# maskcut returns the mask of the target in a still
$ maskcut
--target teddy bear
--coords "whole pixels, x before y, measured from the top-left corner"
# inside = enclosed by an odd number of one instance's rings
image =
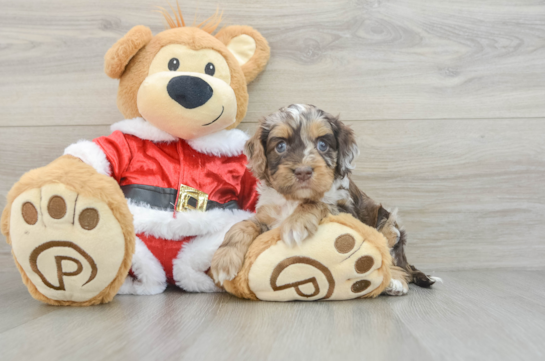
[[[248,26],[226,26],[213,35],[222,17],[215,16],[196,26],[185,26],[181,12],[172,17],[163,11],[170,28],[155,35],[146,26],[135,26],[109,49],[105,56],[105,73],[118,81],[117,105],[125,119],[111,126],[112,134],[89,141],[83,140],[67,147],[63,155],[45,167],[28,171],[10,190],[2,216],[1,229],[12,249],[15,262],[33,298],[54,305],[86,306],[109,302],[117,294],[153,295],[163,292],[169,283],[191,292],[214,292],[220,289],[207,274],[213,254],[232,225],[249,217],[256,208],[256,180],[247,168],[243,148],[248,136],[236,127],[245,116],[248,104],[247,85],[264,70],[270,55],[268,43],[259,32]]]

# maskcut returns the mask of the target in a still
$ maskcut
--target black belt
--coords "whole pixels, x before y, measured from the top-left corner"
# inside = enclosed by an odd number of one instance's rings
[[[134,201],[138,203],[143,203],[148,205],[152,208],[166,210],[174,211],[177,199],[178,191],[175,189],[158,187],[146,185],[127,185],[123,186],[120,186],[126,198]],[[223,204],[214,201],[208,200],[206,206],[206,211],[214,209],[224,209],[231,210],[240,209],[238,203],[234,200]],[[187,204],[193,207],[197,207],[197,199],[193,198],[189,198]]]

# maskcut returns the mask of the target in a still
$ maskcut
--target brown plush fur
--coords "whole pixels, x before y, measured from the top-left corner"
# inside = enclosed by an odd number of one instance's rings
[[[169,4],[175,18],[172,18],[171,14],[165,9],[159,6],[159,10],[163,15],[168,27],[170,28],[185,27],[185,21],[181,10],[179,4],[178,0],[176,1],[177,9],[175,9]],[[207,19],[203,21],[194,27],[200,28],[207,33],[212,34],[217,28],[221,22],[222,18],[222,14],[218,14],[218,10],[216,10],[216,13]]]
[[[276,228],[259,236],[251,245],[247,252],[242,267],[235,278],[231,281],[227,280],[222,284],[226,291],[238,297],[253,300],[258,300],[255,294],[250,290],[248,277],[251,268],[259,255],[282,239],[280,229]],[[391,257],[388,251],[386,241],[380,233],[371,228],[365,226],[348,214],[342,214],[335,216],[331,215],[323,219],[321,224],[325,224],[331,222],[335,222],[351,228],[355,230],[363,236],[366,241],[372,243],[379,251],[382,257],[382,265],[378,270],[385,276],[380,286],[371,292],[361,297],[364,298],[374,298],[381,294],[389,284],[392,276],[391,273],[397,273],[398,271],[395,267],[391,270]]]
[[[232,39],[240,35],[248,35],[256,41],[256,48],[254,56],[248,62],[241,66],[243,72],[247,83],[252,82],[265,67],[270,57],[270,49],[266,40],[261,34],[254,29],[248,26],[234,25],[220,30],[215,37],[225,45],[229,44]],[[174,19],[165,8],[159,8],[165,19],[169,28],[173,29],[177,28],[186,27],[182,12],[177,1],[177,10],[171,7],[174,15]],[[212,34],[218,27],[222,20],[222,14],[217,13],[193,27],[199,28],[203,31]]]
[[[229,44],[230,41],[237,36],[244,34],[251,36],[256,42],[256,51],[253,57],[248,62],[241,66],[243,72],[247,83],[252,82],[264,69],[270,57],[270,49],[266,40],[261,34],[254,29],[248,26],[230,26],[220,30],[216,35],[216,38],[224,44]]]
[[[217,38],[211,35],[222,19],[216,15],[194,27],[186,27],[179,8],[175,22],[171,17],[166,19],[170,29],[153,36],[150,29],[144,26],[136,26],[108,50],[105,56],[104,68],[107,75],[120,80],[117,100],[118,108],[127,119],[141,116],[137,104],[137,95],[141,85],[148,75],[151,63],[159,51],[164,47],[171,44],[181,44],[193,50],[212,49],[223,57],[229,68],[230,85],[234,92],[236,100],[236,121],[226,129],[235,128],[245,116],[248,103],[247,83],[253,80],[264,68],[269,56],[270,50],[266,41],[259,33],[250,27],[240,26],[228,27],[219,32]],[[102,200],[109,206],[122,228],[126,243],[125,256],[118,274],[114,281],[101,293],[88,302],[64,302],[52,300],[40,294],[19,266],[24,281],[35,298],[51,304],[82,306],[106,302],[111,300],[121,285],[131,265],[131,261],[134,250],[134,229],[126,201],[118,185],[114,179],[99,174],[91,167],[72,157],[66,156],[58,159],[46,167],[31,171],[24,175],[9,193],[7,205],[2,215],[1,228],[10,244],[9,232],[11,205],[16,197],[27,190],[40,187],[50,183],[62,183],[68,188],[82,195]],[[242,67],[227,46],[232,38],[245,33],[256,41],[256,52]]]
[[[8,244],[11,244],[9,227],[10,223],[11,205],[16,198],[27,190],[39,188],[52,183],[62,183],[69,189],[83,196],[100,200],[106,203],[121,226],[125,240],[125,255],[117,275],[110,285],[93,298],[85,302],[58,301],[50,299],[41,294],[31,282],[20,265],[16,262],[18,268],[21,273],[24,284],[28,287],[30,293],[36,299],[53,305],[72,306],[87,306],[110,302],[121,286],[130,268],[135,245],[135,236],[131,213],[119,186],[114,179],[97,173],[92,167],[71,156],[62,156],[45,167],[32,170],[21,177],[20,181],[15,184],[8,194],[7,199],[7,205],[2,214],[1,225],[1,231],[6,237]]]
[[[119,40],[109,49],[105,55],[104,72],[110,77],[114,79],[119,79],[123,73],[128,63],[133,56],[152,39],[153,36],[151,30],[147,27],[139,25],[134,27],[124,36]]]
[[[210,29],[201,29],[197,27],[186,27],[177,25],[152,37],[148,28],[138,26],[132,29],[107,52],[105,60],[105,70],[108,75],[115,78],[120,78],[117,100],[117,104],[124,117],[128,119],[141,116],[137,106],[137,94],[141,84],[146,79],[151,62],[160,49],[170,44],[179,44],[184,45],[194,50],[207,49],[213,49],[222,55],[225,59],[231,72],[231,86],[235,92],[237,103],[236,122],[226,129],[233,129],[243,120],[247,110],[248,100],[247,84],[263,71],[270,55],[270,49],[267,42],[260,33],[248,26],[230,26],[223,29],[214,37],[208,32]],[[256,51],[252,58],[241,67],[237,60],[227,47],[230,40],[241,34],[245,34],[253,38],[256,42]]]
[[[236,123],[231,127],[236,127],[244,117],[246,113],[248,100],[248,96],[246,84],[246,80],[235,57],[231,54],[224,44],[209,34],[200,29],[188,27],[186,28],[178,28],[167,30],[158,34],[140,51],[136,55],[129,63],[120,79],[118,94],[117,104],[124,117],[128,119],[141,116],[138,110],[137,103],[137,94],[140,86],[148,75],[149,67],[153,59],[160,49],[169,44],[178,44],[185,45],[194,50],[207,49],[213,49],[220,53],[225,59],[231,71],[231,86],[235,92],[237,100],[237,110]]]

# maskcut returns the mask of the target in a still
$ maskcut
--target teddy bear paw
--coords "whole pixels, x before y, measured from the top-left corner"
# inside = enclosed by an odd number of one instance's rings
[[[320,226],[317,232],[297,247],[289,247],[283,242],[278,242],[260,254],[255,261],[248,275],[248,280],[250,288],[259,299],[273,301],[306,300],[343,300],[364,297],[382,285],[385,276],[381,253],[371,242],[367,242],[360,234],[353,229],[338,223],[331,222]]]
[[[41,188],[30,189],[17,197],[12,204],[10,222],[10,237],[14,256],[20,268],[40,294],[47,298],[38,297],[46,302],[53,301],[85,302],[98,295],[115,280],[125,255],[125,241],[121,226],[108,206],[103,202],[96,199],[84,197],[69,189],[63,183],[47,184]]]

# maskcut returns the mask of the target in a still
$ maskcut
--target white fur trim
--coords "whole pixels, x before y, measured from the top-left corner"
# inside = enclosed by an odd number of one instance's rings
[[[144,204],[137,204],[128,200],[129,208],[133,216],[133,220],[136,234],[142,233],[156,237],[172,240],[179,240],[187,236],[203,235],[218,232],[238,222],[246,219],[252,216],[252,212],[241,210],[229,210],[215,209],[204,212],[196,211],[178,212],[175,219],[172,211],[156,210]]]
[[[237,129],[231,130],[224,130],[205,136],[195,139],[186,141],[192,148],[201,153],[209,155],[233,157],[242,154],[245,144],[248,139],[248,135],[242,131]],[[179,139],[162,130],[161,130],[142,118],[138,118],[128,119],[115,123],[111,127],[112,132],[118,130],[125,134],[133,135],[145,140],[149,140],[153,142],[173,142]]]
[[[118,130],[125,134],[133,135],[142,139],[149,140],[156,142],[170,142],[179,140],[177,138],[162,130],[161,130],[142,118],[139,117],[131,119],[128,119],[115,123],[111,125],[111,132]]]
[[[204,235],[196,237],[182,247],[177,257],[173,262],[173,278],[178,286],[189,292],[221,292],[222,290],[216,286],[214,281],[204,272],[210,268],[213,255],[222,243],[228,230],[235,224],[246,219],[250,218],[253,214],[249,212],[244,212],[245,214],[240,213],[237,219],[233,218],[228,220],[224,227],[218,231]]]
[[[101,148],[95,143],[91,141],[85,140],[81,140],[69,146],[64,150],[64,155],[71,155],[80,159],[85,163],[93,167],[98,173],[110,176],[111,172],[111,167],[109,162],[107,159],[105,154]]]
[[[212,257],[223,241],[226,234],[230,227],[226,227],[225,229],[219,232],[207,235],[197,237],[184,245],[177,257],[173,262],[173,276],[177,286],[189,292],[222,292],[221,288],[217,287],[212,279],[205,272],[210,268]]]
[[[242,154],[246,142],[249,138],[247,134],[242,131],[237,129],[231,130],[223,130],[209,135],[194,139],[188,140],[188,144],[194,149],[199,152],[209,155],[222,156],[226,156],[230,157]]]
[[[142,241],[136,236],[135,245],[135,252],[133,256],[131,269],[136,277],[128,275],[125,280],[118,293],[119,294],[153,295],[161,293],[165,290],[167,285],[165,272],[161,264],[153,255]]]

